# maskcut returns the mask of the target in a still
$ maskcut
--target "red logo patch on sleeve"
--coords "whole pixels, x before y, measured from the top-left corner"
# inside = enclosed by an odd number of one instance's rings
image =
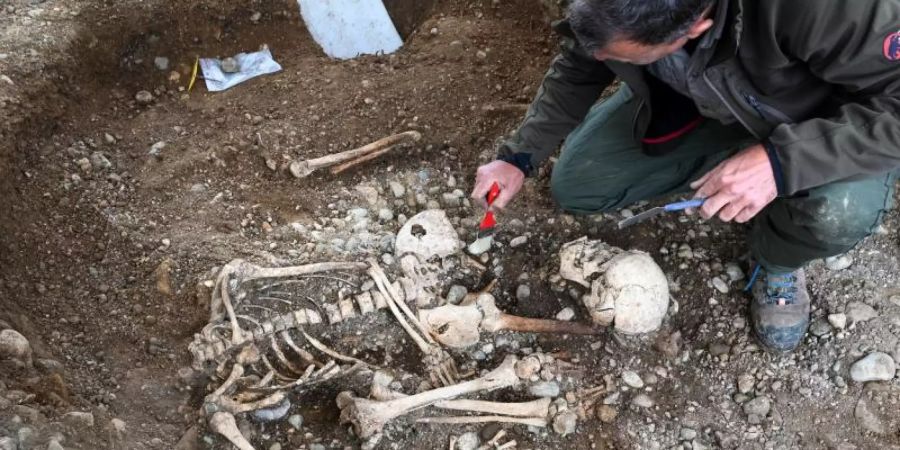
[[[900,61],[900,31],[899,31],[890,35],[885,39],[883,48],[884,52],[884,56],[890,61]]]

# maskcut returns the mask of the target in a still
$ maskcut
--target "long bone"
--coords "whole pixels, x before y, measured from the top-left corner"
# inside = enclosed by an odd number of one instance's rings
[[[479,296],[474,304],[466,306],[447,305],[429,310],[419,310],[419,318],[430,334],[440,343],[453,348],[464,348],[478,343],[480,331],[493,332],[505,330],[523,332],[595,335],[604,332],[602,328],[572,322],[521,317],[507,314],[498,309],[493,296],[485,293]]]
[[[232,444],[240,450],[255,450],[255,448],[247,441],[238,428],[233,415],[225,412],[217,412],[210,418],[209,423],[212,430],[228,439]]]
[[[508,356],[501,365],[483,377],[465,382],[428,391],[418,394],[387,401],[378,401],[354,397],[346,392],[339,394],[337,401],[338,405],[341,410],[341,422],[352,424],[357,435],[362,438],[367,438],[381,431],[386,424],[395,418],[406,414],[414,410],[442,401],[481,391],[490,391],[520,384],[523,380],[517,373],[516,367],[518,360],[515,356]],[[534,373],[528,373],[529,377]]]
[[[297,160],[291,163],[289,169],[293,176],[297,178],[303,178],[308,176],[320,169],[333,166],[353,160],[358,159],[362,159],[371,154],[375,154],[380,155],[387,152],[391,148],[403,142],[416,142],[422,139],[421,133],[414,131],[408,131],[383,138],[359,148],[308,160]]]
[[[370,266],[369,273],[382,295],[386,300],[391,311],[402,327],[425,355],[425,362],[430,368],[430,373],[433,384],[451,385],[458,379],[458,373],[454,361],[435,341],[428,333],[400,296],[397,291],[387,278],[382,269],[374,259],[369,259]],[[409,322],[414,323],[416,330],[411,326]]]

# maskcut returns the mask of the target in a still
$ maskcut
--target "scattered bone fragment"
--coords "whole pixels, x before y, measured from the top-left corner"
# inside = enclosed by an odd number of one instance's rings
[[[234,417],[232,414],[224,412],[215,412],[209,422],[212,430],[228,439],[232,444],[240,450],[255,450],[255,448],[247,441],[238,428]]]
[[[358,163],[366,161],[365,157],[371,154],[376,154],[380,155],[385,153],[399,144],[409,142],[416,142],[422,139],[421,133],[414,131],[409,131],[402,133],[386,137],[374,142],[359,148],[317,158],[306,160],[296,160],[290,164],[290,171],[295,178],[305,178],[320,169],[334,166],[354,160]],[[339,172],[356,164],[352,164],[341,169]]]
[[[612,325],[616,330],[626,334],[648,333],[660,328],[669,306],[669,293],[668,282],[664,273],[647,253],[636,251],[626,251],[598,241],[589,241],[585,237],[564,245],[560,255],[560,276],[591,290],[582,299],[596,324],[605,326]]]

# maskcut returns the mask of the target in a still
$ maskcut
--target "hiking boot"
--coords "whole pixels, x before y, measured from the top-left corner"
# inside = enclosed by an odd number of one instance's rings
[[[790,352],[800,344],[810,324],[810,297],[806,287],[805,273],[801,268],[793,273],[781,274],[767,273],[758,265],[747,287],[752,287],[753,297],[750,310],[754,331],[759,341],[768,349],[780,352]]]

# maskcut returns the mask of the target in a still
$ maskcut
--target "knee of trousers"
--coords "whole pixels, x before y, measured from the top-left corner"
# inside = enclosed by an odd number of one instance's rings
[[[851,248],[870,235],[879,222],[883,211],[879,209],[862,207],[855,202],[837,199],[829,199],[819,202],[816,208],[808,213],[811,220],[802,224],[816,241],[832,246],[840,246]]]
[[[551,195],[555,202],[565,211],[576,214],[591,214],[609,211],[621,207],[621,196],[607,189],[604,189],[600,183],[589,183],[574,177],[568,177],[554,170],[550,185]]]

